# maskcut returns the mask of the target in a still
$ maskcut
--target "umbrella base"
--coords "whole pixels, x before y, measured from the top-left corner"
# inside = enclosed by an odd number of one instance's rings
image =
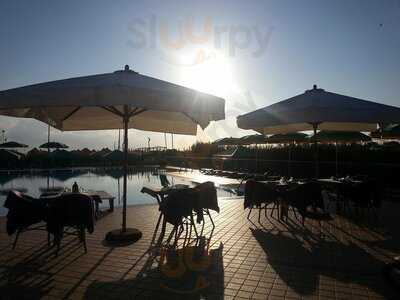
[[[135,228],[126,228],[126,230],[122,232],[122,229],[119,229],[113,230],[107,233],[105,239],[107,242],[114,243],[133,243],[139,240],[142,236],[142,232],[139,230]]]

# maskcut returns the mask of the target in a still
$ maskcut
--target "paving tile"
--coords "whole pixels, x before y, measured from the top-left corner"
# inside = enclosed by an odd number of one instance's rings
[[[211,242],[211,248],[215,249],[222,245],[222,259],[208,274],[212,289],[204,291],[204,299],[387,299],[396,298],[397,294],[391,287],[385,284],[377,271],[392,257],[400,254],[398,249],[375,248],[371,245],[393,238],[384,228],[372,228],[349,217],[336,215],[334,219],[323,226],[323,237],[318,223],[307,220],[304,228],[290,214],[291,222],[286,225],[271,218],[262,220],[259,225],[256,214],[252,215],[253,224],[246,219],[247,214],[243,210],[243,201],[239,200],[220,200],[221,213],[212,213],[216,227]],[[12,238],[6,234],[4,229],[0,231],[0,289],[11,291],[43,293],[43,299],[156,299],[190,299],[189,295],[181,295],[164,290],[160,284],[163,278],[157,268],[158,263],[146,255],[158,216],[158,208],[153,205],[128,206],[127,215],[128,225],[142,230],[143,238],[137,243],[123,247],[110,247],[103,243],[105,233],[120,226],[121,209],[117,208],[114,212],[98,220],[94,233],[87,236],[88,254],[84,253],[81,245],[73,237],[66,237],[62,242],[62,247],[58,257],[46,245],[46,235],[42,232],[28,232],[21,235],[16,249],[11,251]],[[0,227],[5,228],[6,218],[0,217]],[[207,224],[204,231],[208,234],[212,228]]]
[[[239,291],[236,296],[237,297],[239,298],[250,299],[252,295],[252,292],[244,291]]]
[[[244,285],[239,289],[242,291],[251,292],[255,292],[253,291],[257,288],[255,286],[245,285]]]
[[[267,299],[268,295],[266,294],[258,293],[254,293],[251,298],[254,299],[262,300]]]

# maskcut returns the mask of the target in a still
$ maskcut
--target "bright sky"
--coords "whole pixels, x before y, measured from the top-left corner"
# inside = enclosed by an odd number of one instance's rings
[[[210,126],[196,137],[174,136],[174,146],[186,147],[196,141],[228,136],[239,136],[249,133],[236,128],[236,116],[301,93],[316,84],[325,90],[393,105],[400,105],[400,0],[284,1],[195,1],[90,1],[29,1],[1,0],[0,5],[0,90],[46,81],[115,71],[127,64],[140,73],[211,93],[225,98],[227,119]],[[6,130],[6,138],[35,146],[47,140],[47,126],[37,121],[0,117],[0,130]],[[52,129],[52,139],[69,144],[72,148],[81,147],[97,148],[114,146],[119,134],[113,131],[63,133]],[[130,147],[147,146],[147,138],[151,137],[151,146],[164,145],[164,134],[130,130]],[[168,135],[168,147],[172,143]]]

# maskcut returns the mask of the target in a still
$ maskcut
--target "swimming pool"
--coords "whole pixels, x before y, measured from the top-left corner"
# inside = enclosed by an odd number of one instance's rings
[[[49,174],[45,173],[15,173],[13,172],[0,174],[0,191],[4,191],[0,195],[0,216],[4,216],[8,211],[3,206],[8,189],[18,189],[32,196],[37,197],[41,194],[41,189],[48,187],[67,187],[71,188],[74,182],[77,182],[79,186],[85,189],[100,190],[104,190],[115,197],[115,206],[122,206],[123,173],[121,169],[73,169],[75,170],[54,171]],[[160,170],[156,168],[139,168],[130,170],[128,177],[127,204],[130,205],[155,203],[155,199],[148,195],[140,192],[141,188],[146,185],[161,186],[161,181],[160,174],[165,175],[168,181],[172,184],[186,184],[193,185],[193,182],[185,178],[178,176],[172,176],[164,170]],[[217,188],[218,197],[232,197],[234,194],[225,190]],[[102,206],[108,207],[108,200]]]

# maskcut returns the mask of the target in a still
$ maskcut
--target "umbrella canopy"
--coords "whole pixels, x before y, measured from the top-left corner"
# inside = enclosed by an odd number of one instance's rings
[[[237,122],[238,126],[243,129],[253,129],[263,134],[285,133],[299,131],[313,130],[316,125],[321,130],[360,131],[371,131],[376,129],[378,124],[382,124],[395,123],[400,121],[400,108],[351,97],[329,92],[314,86],[314,88],[304,93],[257,110],[238,117]]]
[[[69,159],[74,157],[74,154],[66,150],[62,149],[57,149],[51,153],[50,156],[54,158],[63,159]]]
[[[120,162],[124,160],[124,152],[123,152],[119,150],[114,150],[110,152],[103,155],[102,157],[104,160],[116,162]],[[129,152],[128,155],[130,159],[136,159],[140,156],[139,155],[135,153]]]
[[[123,160],[124,156],[124,153],[122,151],[118,150],[114,150],[110,152],[103,155],[104,160],[105,159],[114,160]]]
[[[126,209],[128,158],[128,129],[133,128],[151,131],[193,135],[197,134],[197,124],[204,128],[212,121],[224,119],[225,115],[224,107],[225,103],[223,99],[157,79],[142,75],[129,69],[126,65],[124,70],[111,73],[74,78],[21,87],[0,92],[0,114],[17,117],[35,118],[64,131],[112,129],[124,128],[124,171],[122,229],[110,232],[107,236],[108,240],[116,239],[121,240],[127,239],[135,240],[141,237],[141,233],[137,229],[127,230],[126,225]]]
[[[103,156],[113,151],[107,148],[104,148],[98,151],[95,151],[90,154],[91,157],[99,158],[103,158]]]
[[[400,124],[391,124],[381,130],[374,131],[370,134],[372,138],[393,139],[400,139]]]
[[[128,128],[133,128],[151,131],[195,135],[198,123],[204,129],[211,121],[224,119],[224,100],[213,96],[157,79],[145,76],[130,70],[127,65],[124,71],[118,71],[111,73],[74,78],[38,84],[7,90],[0,92],[0,114],[19,117],[35,118],[51,125],[63,131],[84,130],[115,129],[123,128],[123,116],[129,116]]]
[[[315,138],[320,142],[337,142],[341,143],[360,142],[366,142],[371,141],[371,138],[367,135],[360,132],[350,131],[327,131],[323,130],[318,132],[314,137],[314,135],[309,138],[313,139]]]
[[[258,172],[258,151],[259,153],[258,145],[261,144],[265,144],[266,142],[266,138],[264,135],[256,134],[252,134],[254,135],[249,135],[241,137],[238,141],[238,144],[241,145],[256,145],[256,152],[255,150],[256,158],[256,162],[255,160],[256,166],[256,172]]]
[[[314,85],[313,89],[305,91],[305,93],[298,95],[244,115],[238,116],[237,121],[238,127],[244,129],[252,129],[264,134],[288,133],[302,131],[313,130],[316,136],[317,130],[354,131],[372,131],[376,129],[378,125],[381,127],[385,124],[400,122],[400,108],[342,95],[325,91]],[[315,171],[317,178],[319,174],[318,165],[318,159],[317,140],[314,138]]]
[[[218,139],[213,142],[213,144],[215,144],[219,146],[234,145],[238,145],[240,140],[239,138],[229,137],[224,138]]]
[[[239,147],[236,147],[231,149],[225,150],[224,151],[214,154],[213,153],[213,158],[232,158],[236,155],[237,157]]]
[[[39,146],[39,148],[44,149],[65,149],[69,148],[66,144],[55,142],[48,142]]]
[[[254,135],[250,135],[244,136],[239,139],[239,143],[242,145],[260,144],[265,144],[266,142],[266,138],[264,135],[258,134],[252,134]]]
[[[7,142],[0,144],[0,148],[26,148],[29,146],[27,145],[13,141],[9,141],[11,142]]]
[[[27,152],[27,156],[45,156],[47,153],[44,151],[40,150],[36,148],[35,148],[31,149],[31,150]]]
[[[295,132],[293,133],[279,134],[275,134],[270,136],[266,139],[267,143],[276,144],[280,144],[295,143],[293,142],[299,143],[306,142],[308,141],[308,137],[306,134],[302,133]]]

